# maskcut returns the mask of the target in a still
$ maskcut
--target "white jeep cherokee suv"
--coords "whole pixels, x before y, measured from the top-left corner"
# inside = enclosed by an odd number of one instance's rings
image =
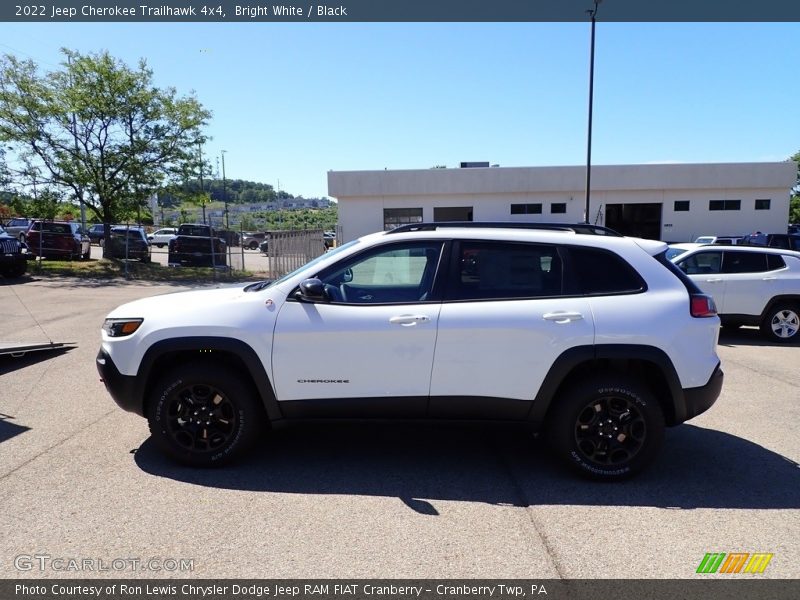
[[[759,325],[764,336],[771,341],[784,342],[800,341],[800,252],[774,248],[740,246],[731,247],[704,246],[673,256],[672,260],[706,293],[714,298],[723,327],[736,327],[744,325]]]
[[[111,396],[123,408],[148,418],[154,441],[171,457],[195,466],[221,464],[242,453],[267,425],[313,418],[402,418],[516,421],[545,434],[557,454],[582,473],[600,479],[620,479],[638,472],[657,455],[666,425],[677,425],[708,409],[719,395],[723,378],[716,350],[719,322],[712,299],[702,293],[665,256],[665,243],[622,237],[607,229],[586,225],[440,223],[405,226],[346,243],[276,281],[229,288],[171,294],[136,301],[117,308],[105,320],[97,366]]]

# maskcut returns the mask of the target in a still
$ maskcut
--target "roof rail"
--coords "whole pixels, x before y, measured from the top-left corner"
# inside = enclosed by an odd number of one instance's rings
[[[387,234],[422,231],[433,231],[446,228],[488,228],[544,230],[568,232],[573,232],[577,234],[594,235],[602,235],[614,237],[623,237],[619,232],[605,227],[584,223],[539,223],[517,222],[473,222],[449,221],[447,222],[433,222],[402,225],[387,232]]]

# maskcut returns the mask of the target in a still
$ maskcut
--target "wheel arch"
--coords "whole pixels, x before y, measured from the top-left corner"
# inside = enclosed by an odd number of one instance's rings
[[[269,378],[255,350],[243,341],[231,338],[198,336],[163,340],[152,345],[145,354],[142,360],[136,377],[139,389],[137,394],[141,399],[141,415],[147,415],[147,404],[150,392],[163,372],[176,365],[201,361],[212,361],[216,364],[223,364],[242,373],[251,385],[263,404],[267,418],[271,421],[280,420],[282,416]]]
[[[762,321],[766,318],[776,305],[787,303],[788,304],[792,304],[800,310],[800,295],[794,294],[784,294],[772,297],[762,312],[760,319]]]
[[[686,420],[687,414],[683,389],[673,363],[663,350],[655,347],[643,345],[612,345],[606,345],[574,347],[563,352],[554,362],[544,380],[531,408],[528,419],[537,431],[543,428],[554,402],[565,388],[584,378],[597,373],[632,373],[645,383],[661,404],[666,425],[676,425]]]

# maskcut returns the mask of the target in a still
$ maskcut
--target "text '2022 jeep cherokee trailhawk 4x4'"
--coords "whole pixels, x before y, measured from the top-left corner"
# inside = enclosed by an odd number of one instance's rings
[[[658,453],[666,425],[677,425],[708,409],[719,395],[723,377],[716,351],[719,323],[712,300],[665,258],[665,243],[622,237],[609,230],[588,225],[446,224],[409,225],[348,242],[276,281],[229,288],[179,293],[134,301],[112,311],[104,323],[97,366],[109,392],[120,406],[147,418],[154,441],[171,457],[195,466],[222,464],[240,454],[267,425],[309,418],[389,418],[472,419],[521,422],[545,434],[556,453],[583,474],[603,479],[620,479],[640,471]]]

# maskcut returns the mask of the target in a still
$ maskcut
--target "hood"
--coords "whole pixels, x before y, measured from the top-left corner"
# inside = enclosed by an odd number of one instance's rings
[[[168,315],[184,315],[188,312],[193,312],[198,309],[205,313],[207,311],[212,313],[221,306],[229,304],[248,296],[253,296],[243,291],[244,285],[232,287],[199,290],[171,293],[145,298],[121,305],[108,314],[108,318],[128,318],[141,317],[146,318],[152,316],[164,317]]]

